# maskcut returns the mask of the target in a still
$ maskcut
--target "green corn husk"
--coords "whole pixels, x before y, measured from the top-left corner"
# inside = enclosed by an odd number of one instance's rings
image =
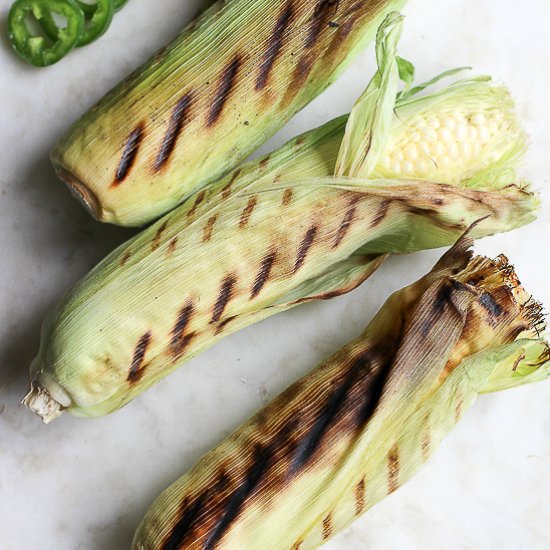
[[[334,81],[358,52],[372,40],[379,24],[390,11],[402,7],[406,0],[233,0],[217,3],[183,30],[176,39],[116,87],[70,128],[52,151],[51,158],[58,175],[98,220],[128,226],[142,225],[173,209],[194,191],[204,187],[232,169],[287,122],[296,113]]]
[[[395,108],[399,61],[394,52],[402,24],[399,14],[390,14],[379,32],[377,46],[380,69],[352,112],[347,125],[342,117],[290,142],[272,155],[245,165],[205,192],[201,192],[110,255],[64,297],[44,323],[40,351],[31,368],[32,385],[24,402],[47,422],[65,410],[81,416],[99,416],[116,410],[201,351],[236,330],[308,300],[329,298],[356,288],[381,264],[387,252],[402,253],[452,244],[472,223],[481,220],[471,232],[477,238],[513,229],[534,220],[538,202],[525,185],[515,186],[515,167],[525,142],[506,90],[483,79],[461,81],[431,95],[417,99],[402,97]],[[452,174],[442,171],[423,179],[368,177],[371,163],[375,172],[382,170],[370,157],[382,158],[395,149],[419,117],[442,117],[466,104],[466,115],[500,116],[502,132],[496,133],[475,158],[466,158]]]
[[[391,296],[361,336],[293,385],[245,423],[156,499],[135,534],[132,550],[188,549],[307,550],[318,547],[408,480],[424,464],[479,394],[545,379],[550,375],[550,348],[538,335],[543,328],[540,307],[521,287],[506,259],[471,258],[470,239],[464,238],[446,254],[428,275]]]

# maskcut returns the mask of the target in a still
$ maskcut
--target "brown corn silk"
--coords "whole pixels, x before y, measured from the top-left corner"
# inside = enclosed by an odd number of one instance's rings
[[[217,3],[185,28],[177,38],[112,90],[70,128],[52,150],[51,159],[59,176],[98,220],[129,226],[143,225],[172,209],[194,191],[214,181],[234,167],[287,122],[292,116],[333,82],[358,52],[372,40],[377,27],[388,12],[404,5],[406,0],[233,0]]]
[[[315,549],[409,479],[426,462],[439,443],[481,393],[545,379],[550,374],[549,347],[538,336],[543,327],[539,305],[523,290],[506,258],[471,257],[469,238],[464,238],[444,256],[429,274],[391,297],[360,336],[261,410],[157,498],[136,532],[133,550],[218,549]]]
[[[186,361],[236,330],[311,299],[326,299],[350,291],[372,274],[388,252],[403,253],[452,244],[476,220],[471,235],[477,238],[516,228],[533,220],[539,203],[523,184],[514,184],[516,158],[523,147],[523,134],[514,117],[508,95],[485,80],[462,81],[433,95],[395,105],[397,78],[395,48],[401,27],[400,15],[390,14],[378,33],[377,50],[387,56],[379,60],[380,69],[350,115],[335,120],[293,140],[274,153],[240,167],[208,189],[199,192],[175,210],[111,254],[65,296],[44,322],[40,352],[31,369],[32,387],[24,402],[47,422],[64,410],[82,416],[99,416],[118,409]],[[408,122],[433,117],[444,120],[448,111],[456,111],[458,104],[467,115],[499,113],[506,124],[475,158],[467,157],[450,172],[444,167],[429,179],[383,177],[384,165],[372,160],[399,150],[404,137],[410,134]]]

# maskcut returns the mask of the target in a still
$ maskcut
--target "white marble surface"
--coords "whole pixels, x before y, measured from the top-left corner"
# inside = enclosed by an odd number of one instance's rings
[[[201,455],[271,397],[359,332],[392,290],[404,286],[431,267],[439,251],[390,260],[368,283],[352,294],[329,302],[309,305],[268,320],[232,336],[191,362],[121,411],[96,421],[65,417],[46,427],[18,404],[26,388],[28,363],[37,350],[40,319],[62,292],[131,232],[92,222],[53,175],[47,157],[51,145],[68,124],[130,70],[161,46],[198,8],[202,0],[132,0],[114,20],[111,30],[97,43],[76,52],[55,66],[42,71],[23,65],[8,49],[4,23],[10,0],[0,0],[0,550],[116,550],[128,548],[135,528],[154,496],[185,471]],[[550,382],[481,398],[418,476],[325,547],[329,549],[424,550],[547,550],[550,545]],[[524,170],[547,201],[539,221],[517,232],[478,242],[477,251],[490,254],[504,252],[512,258],[528,290],[550,305],[548,235],[550,231],[548,158],[550,153],[550,49],[547,39],[550,23],[550,6],[546,0],[525,0],[521,3],[498,0],[410,0],[400,52],[415,62],[422,79],[451,67],[467,64],[509,83],[534,144]],[[264,150],[277,146],[291,136],[348,110],[373,72],[373,50],[366,52],[339,82],[292,121]]]

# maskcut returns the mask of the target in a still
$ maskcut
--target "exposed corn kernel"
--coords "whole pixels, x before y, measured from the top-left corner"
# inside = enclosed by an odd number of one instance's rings
[[[450,131],[454,131],[457,125],[457,122],[455,118],[448,116],[450,117],[446,117],[443,121],[443,126],[446,128]]]
[[[476,125],[477,126],[482,126],[486,124],[487,120],[487,119],[483,113],[476,113],[472,118],[472,123]]]
[[[447,146],[447,153],[449,157],[453,160],[457,160],[460,156],[460,152],[458,144],[454,141],[451,141]]]
[[[470,142],[466,141],[465,142],[461,142],[459,146],[460,150],[460,154],[464,159],[468,159],[471,158],[472,154],[472,146]]]
[[[432,142],[437,141],[438,137],[437,131],[433,128],[432,127],[427,125],[427,126],[423,127],[422,132],[423,138],[429,142]]]
[[[419,153],[417,147],[412,143],[408,145],[405,151],[405,156],[408,160],[412,161],[416,161],[419,157]]]
[[[432,154],[436,156],[437,157],[442,157],[445,153],[445,145],[441,142],[439,141],[435,143],[431,146]]]
[[[457,141],[463,141],[467,139],[468,137],[468,131],[467,126],[464,122],[464,124],[461,123],[457,128],[455,134]]]
[[[438,133],[439,139],[443,142],[449,142],[453,140],[453,136],[451,132],[446,128],[443,127],[439,129]]]
[[[408,175],[409,174],[411,174],[415,172],[415,165],[412,161],[408,160],[406,160],[403,164],[402,168],[404,173]]]
[[[479,140],[482,144],[486,144],[490,142],[491,137],[491,133],[488,127],[487,126],[483,126],[479,128],[479,134],[478,136]]]

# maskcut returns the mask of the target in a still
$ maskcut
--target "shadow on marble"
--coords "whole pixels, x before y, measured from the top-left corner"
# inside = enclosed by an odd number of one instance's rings
[[[112,250],[133,235],[136,231],[95,222],[57,178],[47,157],[42,157],[21,170],[21,174],[16,181],[10,181],[5,194],[6,203],[18,212],[13,231],[22,250],[13,271],[31,271],[27,281],[27,287],[18,288],[12,299],[19,306],[16,315],[7,319],[8,327],[6,340],[0,342],[0,363],[2,370],[0,377],[0,390],[9,394],[15,392],[20,399],[27,385],[29,363],[38,350],[40,328],[43,317],[67,289],[75,283]],[[14,279],[12,284],[22,282]]]

